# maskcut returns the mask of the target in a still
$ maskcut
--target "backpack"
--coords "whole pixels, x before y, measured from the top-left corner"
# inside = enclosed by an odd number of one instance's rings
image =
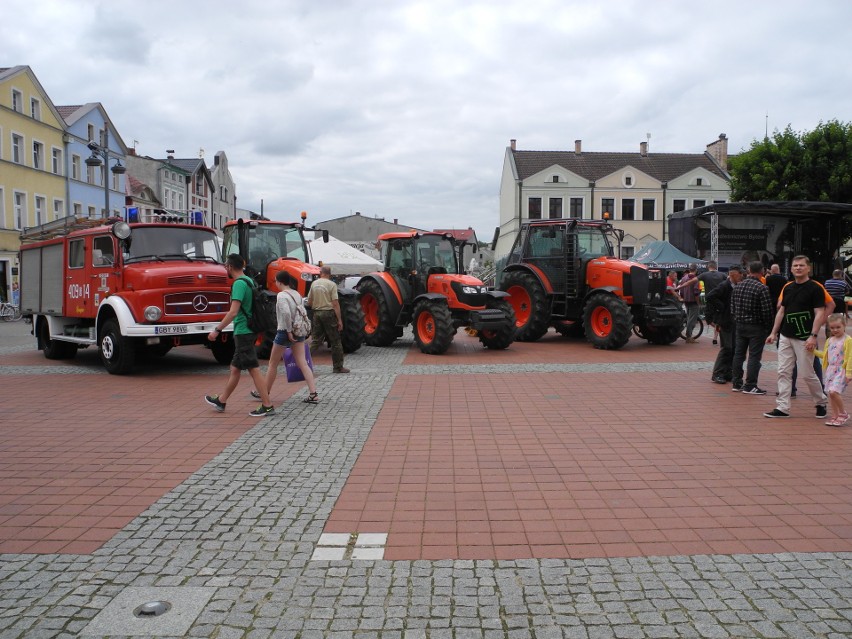
[[[308,317],[307,312],[303,304],[297,303],[294,297],[288,293],[288,297],[292,300],[296,308],[292,320],[292,331],[295,337],[307,337],[311,332],[311,323]]]
[[[270,331],[275,332],[277,328],[277,321],[275,307],[275,297],[266,294],[262,289],[258,288],[252,280],[244,276],[243,279],[250,284],[252,292],[252,310],[251,314],[246,313],[241,304],[241,310],[246,317],[248,328],[254,333],[265,333]]]

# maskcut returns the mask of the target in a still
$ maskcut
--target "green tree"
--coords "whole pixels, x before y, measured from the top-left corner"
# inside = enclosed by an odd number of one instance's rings
[[[747,151],[731,159],[730,168],[732,179],[732,201],[789,200],[827,201],[852,203],[852,125],[832,120],[826,123],[821,123],[812,131],[800,134],[793,131],[789,125],[781,132],[776,130],[771,137],[760,141],[755,140]]]

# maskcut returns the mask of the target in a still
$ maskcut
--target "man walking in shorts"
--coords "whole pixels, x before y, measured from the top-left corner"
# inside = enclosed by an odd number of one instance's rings
[[[230,308],[223,319],[208,335],[208,340],[212,342],[219,339],[221,331],[233,321],[234,326],[233,337],[235,345],[235,351],[230,367],[230,374],[224,390],[220,395],[207,395],[204,400],[220,413],[226,410],[226,402],[239,383],[242,370],[248,370],[262,403],[255,409],[249,412],[250,416],[261,417],[275,412],[270,401],[265,381],[261,374],[255,348],[256,335],[248,328],[248,318],[252,313],[253,291],[252,286],[244,275],[245,261],[239,254],[230,254],[227,259],[225,265],[229,277],[233,279]]]

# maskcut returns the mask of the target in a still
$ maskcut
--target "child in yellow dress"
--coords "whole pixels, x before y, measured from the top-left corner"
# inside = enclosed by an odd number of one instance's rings
[[[828,396],[833,415],[831,419],[824,423],[829,426],[841,426],[849,422],[849,415],[845,410],[842,395],[852,378],[852,338],[846,334],[846,319],[843,313],[834,313],[828,317],[828,326],[830,334],[823,351],[815,350],[814,355],[822,359],[825,390]]]

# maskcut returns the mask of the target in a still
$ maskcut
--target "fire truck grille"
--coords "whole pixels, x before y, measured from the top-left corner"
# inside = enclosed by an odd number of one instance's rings
[[[178,316],[189,316],[213,313],[226,313],[230,305],[230,297],[228,293],[214,292],[182,292],[165,296],[165,315],[173,317]]]
[[[193,275],[182,275],[168,278],[168,285],[173,286],[188,286],[197,285],[202,282]],[[220,275],[208,275],[204,278],[204,282],[208,285],[219,286],[226,285],[227,281],[226,276]]]

